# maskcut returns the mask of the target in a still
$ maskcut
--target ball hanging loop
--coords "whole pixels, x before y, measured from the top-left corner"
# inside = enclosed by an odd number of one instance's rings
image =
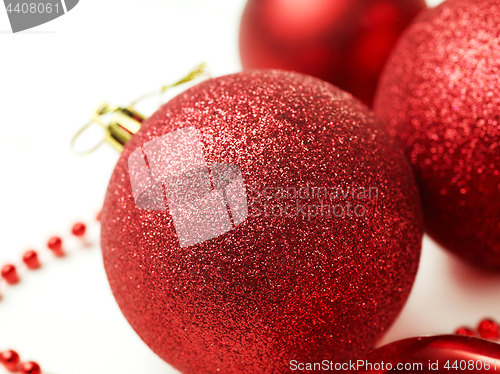
[[[179,80],[169,85],[162,86],[160,90],[151,92],[141,96],[126,107],[115,106],[105,102],[100,105],[94,112],[90,121],[86,124],[76,133],[71,142],[71,148],[76,154],[83,155],[90,154],[99,148],[102,144],[107,143],[111,145],[114,149],[121,153],[125,144],[138,132],[147,117],[134,109],[135,105],[144,100],[157,95],[161,95],[169,89],[192,81],[203,76],[208,76],[206,68],[206,63],[202,63],[194,68],[191,72]],[[76,149],[76,142],[84,132],[94,125],[97,125],[104,129],[104,137],[95,145],[85,150],[81,151]]]

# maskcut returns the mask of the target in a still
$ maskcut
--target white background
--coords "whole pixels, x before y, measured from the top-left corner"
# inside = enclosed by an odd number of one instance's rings
[[[41,252],[44,266],[41,270],[22,274],[22,282],[14,287],[0,286],[0,349],[16,349],[24,359],[38,361],[47,374],[160,373],[176,372],[147,348],[128,325],[112,297],[104,272],[98,243],[99,226],[93,219],[103,201],[104,191],[119,155],[107,145],[88,157],[77,157],[69,150],[69,140],[102,99],[125,105],[138,96],[176,79],[200,62],[207,61],[214,76],[240,71],[237,30],[245,0],[81,0],[80,4],[66,15],[49,23],[19,34],[11,34],[6,13],[0,8],[0,204],[0,263],[18,262],[25,249],[33,247]],[[482,274],[457,260],[426,238],[419,273],[410,299],[402,314],[382,342],[386,342],[411,336],[453,332],[460,324],[475,325],[482,317],[489,316],[500,319],[500,276]],[[61,260],[54,259],[43,247],[51,234],[63,234],[69,255]],[[72,223],[78,220],[91,222],[89,239],[94,244],[87,248],[68,234]],[[146,114],[150,114],[158,102],[145,105]]]

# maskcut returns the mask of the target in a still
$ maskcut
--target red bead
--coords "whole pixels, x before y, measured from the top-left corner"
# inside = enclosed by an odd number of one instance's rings
[[[1,272],[1,276],[10,284],[15,284],[19,282],[19,277],[15,266],[11,264],[7,264],[2,268]]]
[[[47,244],[48,248],[54,252],[57,256],[63,256],[64,254],[62,247],[62,239],[59,237],[55,236],[51,238],[50,238]]]
[[[20,373],[23,374],[41,374],[42,372],[40,367],[37,363],[33,362],[25,362],[27,363],[23,363],[20,367]]]
[[[57,251],[62,249],[62,239],[56,236],[51,238],[50,238],[47,245],[49,249],[54,250],[52,251]]]
[[[18,366],[20,359],[20,358],[17,352],[10,350],[6,350],[8,351],[1,352],[0,355],[0,363],[2,363],[8,371],[13,372],[17,372]]]
[[[99,211],[96,216],[96,220],[99,221],[101,221],[101,211]]]
[[[37,269],[41,267],[41,264],[38,258],[38,255],[36,251],[32,250],[28,250],[23,256],[23,261],[29,269],[33,270]]]
[[[86,227],[85,224],[81,223],[77,223],[73,225],[72,230],[72,234],[76,236],[80,237],[84,235],[86,231]]]
[[[499,325],[495,322],[489,319],[484,319],[486,320],[481,321],[478,327],[478,331],[481,337],[485,339],[495,340],[499,339],[500,336]]]
[[[459,327],[455,332],[455,334],[459,335],[470,336],[474,336],[474,331],[471,329],[467,327]]]

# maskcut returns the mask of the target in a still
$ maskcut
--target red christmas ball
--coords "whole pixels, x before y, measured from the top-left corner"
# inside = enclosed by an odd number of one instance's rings
[[[244,68],[272,68],[289,70],[312,75],[327,81],[349,92],[371,107],[379,75],[388,56],[402,32],[418,12],[426,8],[425,0],[250,0],[247,4],[242,18],[240,32],[240,54]]]
[[[369,353],[363,360],[356,372],[364,374],[380,374],[397,372],[412,373],[446,373],[455,372],[480,373],[500,373],[500,344],[472,337],[459,335],[442,335],[444,336],[420,337],[407,339],[388,344]]]
[[[422,229],[418,191],[406,158],[370,111],[350,95],[323,81],[299,74],[276,71],[250,71],[206,81],[177,96],[153,115],[126,146],[110,181],[102,213],[102,245],[105,268],[117,302],[133,328],[158,355],[184,373],[288,373],[291,360],[358,357],[371,348],[404,306],[418,267]]]
[[[449,0],[436,8],[425,12],[402,38],[383,73],[375,103],[375,111],[387,124],[391,133],[399,139],[412,163],[421,192],[426,230],[439,243],[469,262],[481,267],[500,270],[500,100],[499,71],[500,51],[498,44],[500,17],[500,1]]]

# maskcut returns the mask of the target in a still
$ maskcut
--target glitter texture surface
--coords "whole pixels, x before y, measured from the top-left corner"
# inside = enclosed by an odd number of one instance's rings
[[[418,192],[410,166],[402,152],[369,110],[349,95],[329,84],[308,76],[277,71],[250,71],[205,81],[173,99],[152,116],[125,148],[111,179],[102,213],[102,247],[105,266],[113,293],[126,318],[144,341],[161,357],[184,373],[289,373],[290,360],[342,360],[359,357],[374,345],[402,308],[413,284],[420,253],[422,226]],[[135,204],[129,177],[128,158],[133,151],[155,138],[189,126],[196,126],[206,163],[238,165],[246,188],[249,210],[247,218],[228,233],[182,249],[169,211],[140,210]],[[309,206],[320,207],[322,203],[344,207],[335,211],[339,216],[316,213]],[[299,214],[293,207],[285,215],[281,209],[288,204],[300,204]],[[331,193],[328,200],[313,187],[327,187]],[[302,194],[292,197],[293,186]],[[378,191],[369,196],[362,191]],[[351,207],[363,205],[363,211]],[[285,188],[290,195],[282,196]]]
[[[382,76],[374,111],[389,125],[389,131],[400,139],[412,163],[421,192],[426,230],[439,243],[468,261],[481,267],[500,270],[500,33],[500,0],[448,0],[436,8],[425,12],[403,37],[390,60]]]

